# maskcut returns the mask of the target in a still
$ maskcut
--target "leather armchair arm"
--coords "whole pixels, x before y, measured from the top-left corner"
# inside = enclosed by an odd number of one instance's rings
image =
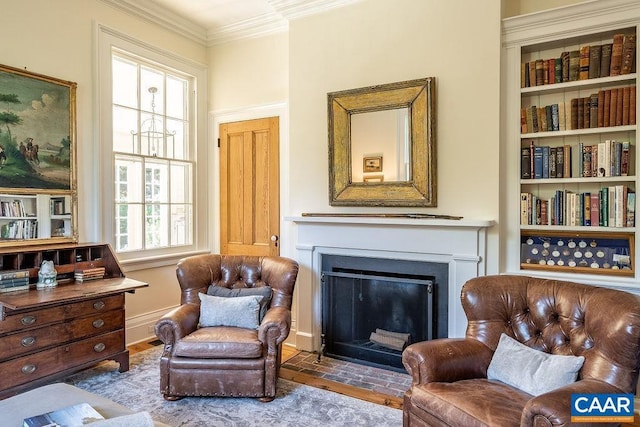
[[[290,331],[291,321],[291,311],[285,307],[277,306],[269,309],[259,327],[258,332],[258,339],[262,342],[267,344],[267,348],[268,354],[273,355],[277,353],[278,347],[287,337]]]
[[[405,349],[402,355],[403,364],[412,378],[413,385],[434,382],[452,382],[465,379],[486,377],[486,372],[494,352],[481,342],[470,338],[459,339],[449,338],[443,338],[412,344]]]
[[[521,425],[540,426],[571,426],[571,394],[578,393],[622,393],[621,390],[608,383],[594,379],[584,379],[541,395],[532,398],[525,406],[521,419]],[[602,426],[605,424],[600,423],[594,424],[580,423],[580,426]]]
[[[183,304],[162,316],[157,322],[155,326],[155,332],[157,337],[164,342],[165,346],[171,346],[178,340],[196,330],[199,322],[200,308],[199,304]]]

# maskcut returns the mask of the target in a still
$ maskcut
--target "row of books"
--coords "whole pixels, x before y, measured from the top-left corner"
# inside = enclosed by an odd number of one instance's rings
[[[0,216],[5,217],[23,217],[27,216],[27,214],[22,200],[15,200],[11,201],[0,201]]]
[[[635,71],[636,33],[622,34],[614,34],[612,42],[599,45],[584,45],[574,50],[562,52],[560,58],[536,59],[521,64],[521,87],[531,87],[550,84],[629,74]]]
[[[16,220],[0,225],[0,239],[26,239],[37,238],[38,232],[38,225],[37,220]]]
[[[521,133],[530,133],[560,131],[604,127],[610,127],[632,125],[636,125],[636,85],[603,90],[586,97],[574,98],[567,102],[561,102],[541,107],[534,106],[521,108],[520,115]]]
[[[635,227],[635,209],[636,199],[635,192],[631,190],[625,184],[601,188],[598,192],[573,193],[567,190],[557,190],[550,199],[543,199],[531,193],[521,192],[521,225],[553,225],[576,226],[611,227]]]
[[[105,272],[106,271],[105,267],[96,267],[94,268],[79,269],[74,272],[74,277],[75,281],[80,282],[100,279],[104,278]]]
[[[9,271],[0,271],[0,293],[6,292],[10,292],[20,290],[25,290],[29,289],[29,270],[13,270]]]
[[[589,144],[579,143],[573,146],[567,145],[557,147],[545,146],[535,146],[533,140],[528,147],[523,147],[521,151],[521,179],[539,179],[585,177],[597,177],[630,176],[634,150],[629,141],[608,140],[596,144]]]

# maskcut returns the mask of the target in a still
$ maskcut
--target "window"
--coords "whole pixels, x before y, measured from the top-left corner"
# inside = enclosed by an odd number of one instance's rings
[[[192,180],[193,166],[188,145],[189,129],[189,117],[188,98],[190,79],[174,72],[119,51],[112,53],[113,147],[115,185],[114,190],[115,232],[115,252],[136,251],[190,245],[193,238]]]
[[[206,183],[206,175],[199,174],[195,151],[206,152],[198,148],[198,134],[202,134],[204,126],[198,124],[205,106],[195,100],[200,79],[204,80],[204,72],[152,48],[114,37],[112,31],[102,31],[101,36],[101,61],[109,71],[109,82],[101,81],[101,117],[110,119],[100,123],[103,143],[105,182],[113,182],[113,187],[105,186],[103,220],[105,239],[111,243],[121,260],[128,260],[178,257],[206,248],[207,237],[195,232],[207,227],[198,227],[199,212],[194,195],[199,177]],[[206,212],[206,194],[198,197]]]

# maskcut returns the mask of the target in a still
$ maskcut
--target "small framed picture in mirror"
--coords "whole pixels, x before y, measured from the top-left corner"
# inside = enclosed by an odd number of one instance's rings
[[[363,159],[363,172],[367,173],[372,172],[382,172],[383,164],[383,156],[364,156]]]

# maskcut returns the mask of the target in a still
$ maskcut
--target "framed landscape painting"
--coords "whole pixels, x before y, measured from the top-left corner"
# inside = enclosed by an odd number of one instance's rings
[[[62,80],[0,64],[0,188],[27,192],[31,189],[44,189],[48,191],[72,191],[75,186],[75,124],[76,83]]]

